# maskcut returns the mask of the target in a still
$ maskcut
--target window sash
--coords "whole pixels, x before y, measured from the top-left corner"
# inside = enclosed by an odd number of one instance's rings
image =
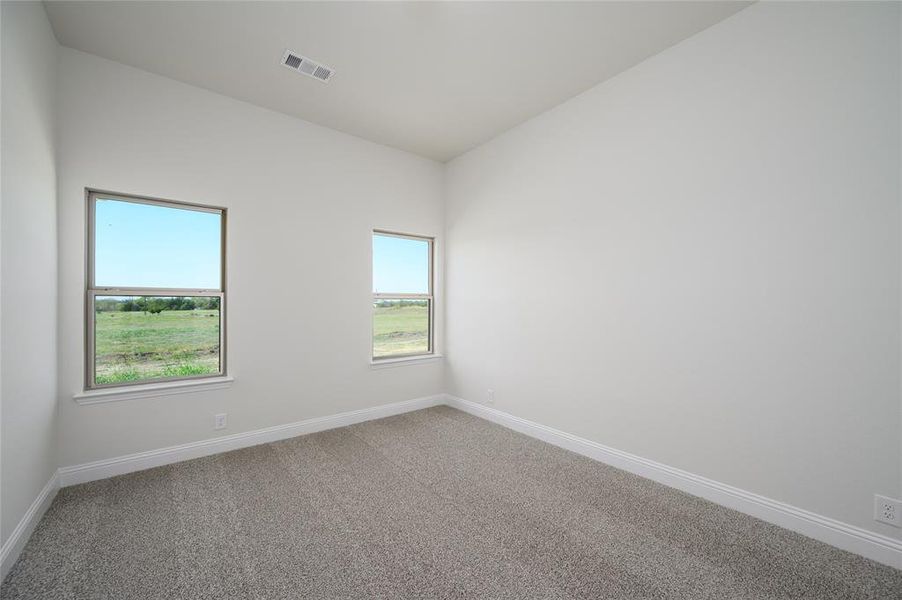
[[[87,199],[87,238],[85,316],[85,389],[115,388],[166,382],[202,379],[225,376],[227,372],[226,315],[226,238],[227,209],[169,200],[126,195],[87,189],[86,193]],[[96,203],[99,198],[141,204],[147,204],[185,210],[215,213],[220,215],[220,287],[211,289],[134,287],[95,287],[95,261],[96,239],[95,233]],[[95,300],[97,296],[155,296],[188,297],[195,296],[220,297],[219,320],[219,369],[218,373],[178,377],[150,378],[137,381],[105,384],[96,384],[96,359]]]
[[[432,294],[411,294],[373,293],[373,299],[432,299]]]
[[[374,229],[372,235],[386,236],[423,242],[427,242],[428,246],[428,284],[427,293],[413,293],[415,294],[384,292],[373,293],[374,298],[380,297],[385,299],[404,298],[432,298],[433,294],[434,250],[434,238],[430,237],[399,233],[383,230]]]
[[[429,355],[434,354],[434,313],[435,309],[434,292],[434,237],[407,234],[384,230],[374,229],[371,236],[388,236],[428,243],[428,293],[398,293],[384,292],[372,293],[373,300],[396,300],[419,299],[427,301],[428,315],[427,351],[401,354],[375,355],[375,341],[373,323],[371,318],[371,360],[378,361]]]
[[[87,290],[86,306],[86,389],[97,389],[122,387],[166,382],[202,379],[226,376],[226,299],[224,292],[206,293],[184,292],[161,294],[147,290],[135,290],[124,293],[111,294],[107,289]],[[148,378],[129,382],[105,383],[96,383],[96,322],[95,301],[98,296],[153,296],[186,297],[202,296],[219,298],[219,370],[215,373],[175,377]]]
[[[204,292],[216,293],[225,292],[226,280],[225,264],[226,260],[226,230],[227,212],[225,208],[207,206],[183,202],[117,194],[96,190],[88,190],[87,241],[87,256],[86,273],[88,290],[124,291],[122,292],[136,291],[173,292],[168,295],[185,295],[181,292],[200,292],[196,295],[204,295]],[[136,204],[144,204],[182,210],[191,210],[201,212],[220,214],[220,288],[163,288],[120,286],[112,286],[96,287],[95,282],[96,234],[96,202],[100,198]]]

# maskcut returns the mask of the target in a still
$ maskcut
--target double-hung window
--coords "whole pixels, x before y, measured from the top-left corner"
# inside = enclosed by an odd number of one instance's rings
[[[373,333],[372,356],[374,360],[433,354],[433,238],[379,231],[373,231]]]
[[[225,209],[93,191],[88,193],[88,244],[86,310],[86,388],[94,388],[225,375]]]

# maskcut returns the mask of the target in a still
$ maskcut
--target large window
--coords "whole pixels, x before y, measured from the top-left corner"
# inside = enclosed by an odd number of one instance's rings
[[[433,239],[424,237],[379,231],[374,231],[373,236],[373,336],[372,356],[374,360],[429,354],[433,352],[433,284],[432,279]]]
[[[225,375],[225,294],[224,275],[225,209],[90,191],[88,195],[87,327],[86,387],[91,388]]]

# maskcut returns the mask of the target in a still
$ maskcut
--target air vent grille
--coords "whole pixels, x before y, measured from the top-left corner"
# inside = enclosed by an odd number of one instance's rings
[[[284,67],[301,74],[312,77],[323,82],[328,82],[334,74],[334,70],[328,67],[290,50],[286,50],[282,57],[281,63]]]
[[[317,67],[313,74],[313,77],[326,81],[331,77],[332,71],[329,69],[322,66],[317,66]]]
[[[293,54],[289,54],[285,60],[285,65],[293,69],[298,69],[302,62],[301,58]]]

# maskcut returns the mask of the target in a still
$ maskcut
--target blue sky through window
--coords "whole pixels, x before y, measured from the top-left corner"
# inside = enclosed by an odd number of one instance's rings
[[[378,234],[373,234],[373,293],[429,294],[429,243],[425,241]]]
[[[221,214],[98,198],[95,207],[95,287],[140,287],[214,289],[220,288]]]

